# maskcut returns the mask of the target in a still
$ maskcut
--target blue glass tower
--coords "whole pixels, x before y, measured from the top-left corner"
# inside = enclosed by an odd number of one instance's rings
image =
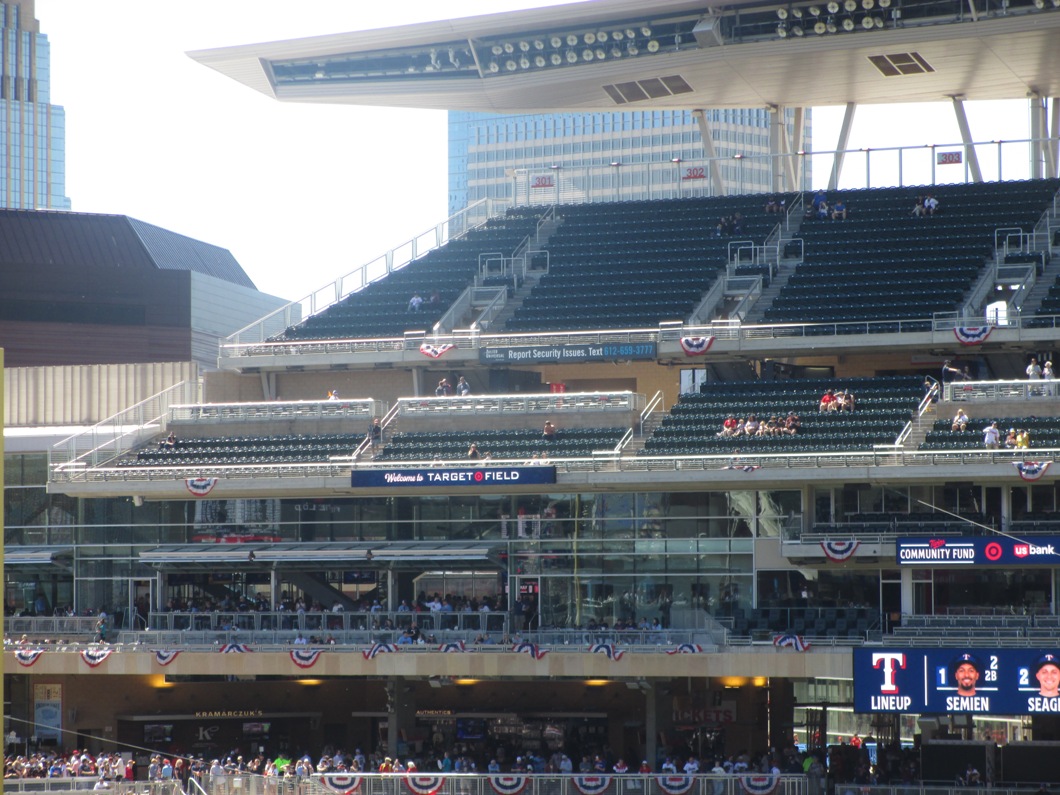
[[[50,46],[35,17],[33,0],[0,3],[0,139],[0,207],[23,209],[71,209],[71,203],[65,192],[65,115],[64,108],[50,104]]]
[[[449,180],[448,205],[451,214],[482,198],[512,198],[512,176],[517,169],[586,169],[619,163],[631,170],[673,160],[694,161],[704,158],[701,132],[691,110],[674,110],[506,115],[460,111],[448,112]],[[766,154],[770,146],[771,112],[763,108],[711,109],[705,112],[718,156]],[[757,172],[745,167],[740,192],[770,191],[768,168],[763,165]],[[622,198],[637,198],[638,190],[647,186],[647,179],[633,177]],[[803,147],[810,148],[810,114],[807,110],[804,127]],[[790,110],[785,113],[784,122],[793,134],[793,116]],[[604,198],[610,193],[606,179],[598,197]]]

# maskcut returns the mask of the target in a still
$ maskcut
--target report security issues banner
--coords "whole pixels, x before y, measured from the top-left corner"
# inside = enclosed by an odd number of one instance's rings
[[[854,650],[854,712],[859,713],[906,713],[929,714],[965,713],[1004,715],[1060,714],[1060,652],[1056,649],[944,648],[860,648]]]

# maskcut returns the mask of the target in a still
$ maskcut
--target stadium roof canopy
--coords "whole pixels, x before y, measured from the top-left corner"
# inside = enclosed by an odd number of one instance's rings
[[[593,0],[583,3],[333,35],[191,52],[191,58],[278,100],[495,112],[827,105],[1022,98],[1029,95],[1060,96],[1060,0],[820,0],[812,2],[764,3],[757,0]]]

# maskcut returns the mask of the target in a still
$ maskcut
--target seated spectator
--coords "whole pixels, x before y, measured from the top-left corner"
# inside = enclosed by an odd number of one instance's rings
[[[171,431],[167,437],[163,440],[159,442],[159,448],[170,448],[175,447],[177,440],[174,432]]]
[[[777,199],[776,195],[770,195],[767,200],[764,209],[765,213],[778,213],[780,208]]]
[[[831,211],[829,206],[826,201],[822,201],[817,207],[817,217],[823,220],[828,219]]]
[[[827,206],[827,197],[826,193],[823,189],[817,191],[812,200],[812,204],[811,205],[815,211],[819,212],[822,204]]]
[[[1010,428],[1007,433],[1003,443],[1005,448],[1013,449],[1016,447],[1017,437],[1017,433],[1015,428]]]
[[[748,416],[743,428],[743,432],[745,436],[755,436],[759,430],[760,423],[757,419],[756,415],[752,414]]]
[[[853,393],[841,389],[835,396],[835,409],[840,412],[853,412],[855,407],[855,399]]]
[[[732,437],[737,429],[737,422],[734,415],[730,414],[723,423],[721,431],[716,435],[719,437]]]
[[[911,214],[915,217],[925,217],[926,211],[923,197],[918,195],[916,198],[915,205]]]
[[[419,293],[414,293],[409,301],[407,311],[410,312],[419,312],[424,300]]]
[[[927,194],[923,201],[923,215],[932,216],[938,211],[939,203],[937,199],[931,194]]]
[[[733,235],[738,235],[743,233],[743,221],[744,219],[741,213],[737,212],[731,218],[730,230]]]
[[[995,421],[984,429],[984,447],[988,449],[998,449],[1000,444],[1000,432]]]
[[[436,396],[451,396],[453,393],[452,385],[448,382],[447,378],[442,378],[437,385],[435,392]]]
[[[1018,429],[1016,436],[1016,443],[1015,445],[1016,449],[1030,449],[1030,437],[1029,432],[1025,429]]]
[[[831,216],[832,220],[847,220],[847,209],[842,198],[838,198],[832,207]]]
[[[963,408],[960,408],[953,420],[951,427],[951,431],[958,432],[966,432],[969,421],[969,418],[966,414]]]
[[[337,390],[328,390],[327,395],[327,401],[338,401],[339,399]]]
[[[737,419],[735,428],[732,434],[731,434],[734,438],[739,436],[744,435],[744,430],[746,422],[746,418],[741,417]]]
[[[551,420],[548,420],[544,425],[542,435],[542,437],[545,441],[552,442],[556,440],[557,428]]]
[[[474,460],[479,460],[482,456],[478,448],[477,443],[472,442],[468,450],[467,454],[467,458]]]
[[[832,411],[836,410],[837,404],[835,393],[833,389],[828,389],[820,399],[819,408],[819,412]]]
[[[790,411],[784,421],[782,431],[782,432],[789,435],[795,435],[801,426],[801,420],[795,412]]]

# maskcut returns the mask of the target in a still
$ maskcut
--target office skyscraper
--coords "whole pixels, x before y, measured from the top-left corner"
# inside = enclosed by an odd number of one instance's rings
[[[46,36],[39,31],[33,0],[0,3],[0,56],[0,174],[0,207],[23,209],[70,209],[71,203],[65,192],[65,109],[50,103],[50,46]]]
[[[709,171],[682,168],[683,164],[704,163],[705,156],[699,125],[691,110],[645,110],[641,111],[507,115],[458,111],[448,112],[449,210],[451,214],[484,197],[514,199],[519,203],[542,200],[578,201],[630,200],[659,194],[659,188],[672,185],[676,195],[687,195],[690,190],[708,190]],[[726,160],[719,166],[726,193],[766,192],[774,188],[768,159],[764,157],[770,150],[771,112],[763,108],[707,110],[706,115],[716,156]],[[810,149],[810,112],[806,112],[801,148]],[[783,118],[789,137],[794,135],[794,113],[788,109]]]

